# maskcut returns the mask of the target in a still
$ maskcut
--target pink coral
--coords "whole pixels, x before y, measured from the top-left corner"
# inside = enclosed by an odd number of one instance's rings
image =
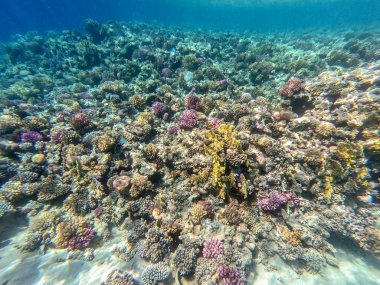
[[[220,240],[216,238],[210,238],[204,242],[202,254],[203,254],[203,257],[210,258],[215,258],[219,256],[220,255],[224,254],[224,246],[223,241]]]
[[[83,233],[82,235],[75,236],[70,239],[68,243],[69,243],[69,248],[70,250],[83,249],[87,247],[91,242],[95,235],[95,231],[91,228],[86,228]]]
[[[185,111],[179,119],[178,121],[178,125],[181,129],[185,129],[189,130],[194,128],[197,124],[197,112],[192,109],[190,110]]]
[[[152,110],[151,108],[153,114],[158,117],[162,117],[165,113],[167,109],[166,105],[164,103],[160,102],[154,102],[152,106]]]
[[[282,193],[275,191],[276,192],[272,192],[269,196],[258,201],[259,208],[265,211],[275,211],[281,207],[282,206],[288,203],[293,206],[295,206],[299,205],[300,200],[299,199],[294,193]]]
[[[223,284],[226,285],[243,285],[245,284],[244,279],[240,271],[236,268],[232,267],[228,267],[225,265],[219,265],[216,271],[216,272],[218,276],[219,280],[223,280]]]
[[[201,100],[195,93],[196,92],[191,91],[185,98],[184,101],[185,107],[188,109],[192,109],[196,110],[200,109],[202,105],[202,101]]]
[[[222,124],[222,121],[218,118],[211,118],[207,121],[207,125],[210,129],[215,130]]]
[[[73,115],[71,119],[71,124],[75,130],[79,131],[80,132],[85,132],[92,128],[93,126],[93,124],[89,117],[84,113],[77,113]]]
[[[287,98],[291,98],[295,95],[299,93],[303,88],[303,81],[300,79],[295,77],[291,77],[283,86],[280,91],[280,95],[283,97]]]

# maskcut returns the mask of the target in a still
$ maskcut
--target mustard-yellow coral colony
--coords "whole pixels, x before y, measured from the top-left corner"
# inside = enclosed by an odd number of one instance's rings
[[[232,125],[226,124],[221,124],[217,129],[206,131],[205,134],[206,141],[204,149],[206,154],[212,158],[212,167],[211,174],[212,184],[216,191],[218,191],[218,197],[225,199],[233,189],[237,190],[236,193],[241,193],[246,199],[247,197],[246,181],[244,175],[244,174],[238,172],[234,173],[234,168],[238,168],[245,163],[248,156],[241,151],[241,143],[237,138]],[[241,180],[240,185],[236,185],[235,174]]]
[[[0,233],[3,238],[0,248],[0,284],[19,284],[170,285],[179,284],[194,285],[293,284],[296,279],[298,284],[379,284],[380,271],[369,262],[380,257],[379,229],[380,197],[379,88],[380,32],[378,28],[354,29],[332,33],[327,30],[270,35],[249,33],[243,34],[180,30],[135,23],[102,23],[88,19],[84,31],[51,32],[40,35],[36,32],[12,37],[0,47]],[[366,2],[369,10],[379,1],[356,1]],[[352,247],[348,254],[342,244]]]

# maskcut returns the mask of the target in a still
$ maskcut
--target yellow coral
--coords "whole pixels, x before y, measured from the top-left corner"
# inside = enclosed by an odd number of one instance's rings
[[[137,121],[139,124],[144,125],[152,123],[154,120],[154,115],[150,112],[144,111],[146,112],[143,112],[138,116]]]
[[[158,151],[158,150],[157,146],[151,143],[147,145],[146,146],[146,147],[144,151],[145,155],[146,156],[148,160],[153,160],[157,157]]]
[[[202,220],[203,218],[207,216],[207,213],[203,206],[198,204],[196,204],[190,209],[190,213],[191,219],[194,223],[199,224]]]
[[[212,181],[212,185],[215,189],[219,190],[218,197],[225,199],[227,193],[227,189],[231,187],[231,180],[229,176],[226,172],[226,167],[225,163],[222,159],[227,149],[236,149],[240,148],[241,143],[237,138],[232,125],[222,124],[215,130],[205,131],[205,137],[211,142],[205,146],[205,153],[211,156],[212,160],[212,169],[211,173]]]
[[[95,151],[100,152],[105,152],[110,151],[113,147],[115,143],[115,141],[111,136],[107,135],[103,135],[99,136],[94,139],[94,143],[93,143]]]
[[[298,231],[292,231],[287,228],[284,228],[281,233],[282,240],[289,244],[293,246],[299,246],[301,243],[301,239],[300,241],[301,235],[302,234]]]
[[[370,177],[369,172],[367,167],[360,168],[356,176],[356,186],[359,187],[367,187],[368,185],[368,180],[366,180]]]
[[[136,95],[131,97],[130,96],[129,103],[136,108],[138,108],[144,105],[146,101],[145,97],[143,96]]]
[[[324,186],[325,190],[325,198],[327,202],[328,203],[330,204],[331,203],[331,199],[333,192],[333,188],[331,182],[332,184],[333,178],[330,176],[326,176],[325,178],[325,182]]]
[[[355,166],[356,162],[357,159],[361,156],[363,149],[361,145],[349,142],[342,142],[337,144],[336,154],[338,158],[341,162],[343,162],[346,167],[350,167]]]
[[[367,152],[371,154],[380,154],[380,139],[376,138],[375,138],[367,140],[364,144],[364,147]]]
[[[336,128],[332,123],[326,122],[322,122],[316,126],[316,132],[322,136],[326,136],[324,137],[330,136],[334,133],[336,132]]]

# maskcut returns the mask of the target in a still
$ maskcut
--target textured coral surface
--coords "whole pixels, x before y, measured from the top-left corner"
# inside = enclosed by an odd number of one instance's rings
[[[346,284],[376,284],[373,276],[380,274],[370,263],[380,257],[379,203],[380,127],[380,32],[374,28],[364,32],[304,32],[284,34],[244,34],[185,31],[132,23],[103,23],[88,19],[85,33],[69,31],[40,35],[30,33],[16,37],[1,49],[0,76],[0,185],[1,267],[0,280],[8,284],[33,284],[34,275],[26,276],[29,267],[38,268],[44,277],[55,276],[54,284],[154,285],[161,284],[258,284],[264,277],[291,285],[295,279],[306,284]],[[348,245],[351,251],[342,250],[341,244]],[[359,283],[353,276],[366,276]],[[339,283],[334,276],[345,278]]]

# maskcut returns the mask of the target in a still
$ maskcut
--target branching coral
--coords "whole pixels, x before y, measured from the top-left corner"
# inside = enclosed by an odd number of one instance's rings
[[[212,169],[211,174],[213,187],[219,192],[218,197],[225,199],[230,189],[235,187],[235,179],[230,175],[231,171],[228,162],[232,164],[231,166],[240,165],[246,159],[246,155],[242,154],[240,150],[241,142],[236,138],[236,134],[233,130],[233,125],[222,124],[215,130],[206,131],[205,136],[208,141],[205,146],[205,153],[212,157]],[[228,157],[228,160],[223,157]]]
[[[159,262],[159,263],[152,265],[148,266],[143,272],[141,278],[143,285],[154,285],[159,284],[157,283],[164,280],[169,277],[170,272],[167,263],[163,262]]]
[[[224,254],[224,245],[222,240],[215,238],[210,238],[206,240],[203,245],[203,252],[202,250],[203,257],[208,258],[215,258],[219,256]]]

